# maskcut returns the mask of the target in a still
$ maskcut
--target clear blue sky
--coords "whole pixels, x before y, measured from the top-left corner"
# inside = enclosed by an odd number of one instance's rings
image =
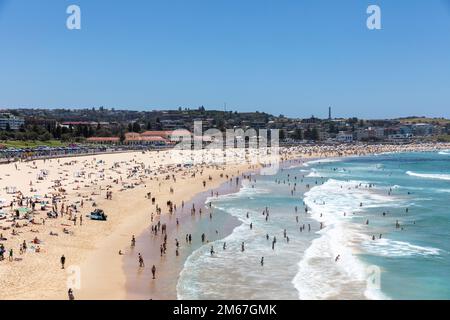
[[[135,109],[154,109],[203,106],[220,110],[226,101],[229,110],[250,111],[256,110],[297,117],[315,116],[326,117],[328,106],[333,106],[335,116],[374,118],[420,115],[450,117],[450,0],[340,0],[294,0],[290,1],[276,0],[41,0],[0,0],[0,107],[88,107],[99,106]],[[369,31],[366,27],[366,9],[369,4],[378,4],[382,10],[382,31]],[[82,12],[82,31],[66,30],[66,7],[71,4],[80,5]]]

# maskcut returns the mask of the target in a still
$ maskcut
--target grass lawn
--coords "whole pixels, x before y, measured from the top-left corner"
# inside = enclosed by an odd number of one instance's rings
[[[22,141],[18,140],[4,141],[0,140],[0,145],[4,146],[8,148],[31,148],[40,146],[57,147],[62,147],[67,145],[67,144],[57,140],[41,141]]]
[[[442,142],[450,142],[450,135],[442,135],[437,137],[437,141]]]

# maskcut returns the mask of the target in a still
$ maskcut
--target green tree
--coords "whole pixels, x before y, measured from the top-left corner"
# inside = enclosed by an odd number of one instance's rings
[[[82,135],[85,139],[86,138],[89,136],[89,131],[88,126],[83,126],[82,129]]]
[[[311,139],[314,141],[318,141],[319,139],[319,132],[316,126],[315,129],[314,127],[311,133]]]
[[[295,140],[302,140],[303,138],[303,133],[301,129],[297,128],[298,129],[295,129],[293,134],[292,137]]]
[[[57,139],[61,139],[62,134],[62,130],[61,126],[58,125],[55,129],[54,138]]]
[[[119,137],[121,143],[125,143],[124,142],[126,138],[125,134],[123,130],[121,130]]]
[[[286,139],[286,135],[284,130],[282,128],[279,132],[279,138],[280,140],[284,140]]]
[[[132,131],[138,133],[141,131],[141,128],[138,122],[134,122],[132,127]]]

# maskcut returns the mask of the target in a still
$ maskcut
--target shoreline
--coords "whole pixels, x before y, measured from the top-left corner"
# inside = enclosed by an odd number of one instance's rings
[[[250,176],[258,180],[261,176],[258,170],[250,170],[241,174],[241,179],[238,187],[229,181],[223,183],[218,187],[196,194],[189,202],[185,203],[184,211],[160,217],[162,223],[167,223],[167,232],[169,239],[168,254],[161,256],[159,245],[163,240],[161,233],[156,237],[149,231],[150,227],[137,237],[136,247],[123,257],[124,263],[124,271],[127,275],[127,299],[134,300],[150,299],[155,300],[178,300],[177,288],[180,273],[183,269],[187,260],[193,252],[210,242],[221,241],[231,235],[236,229],[244,224],[240,219],[226,212],[219,222],[209,220],[209,213],[213,211],[207,207],[206,200],[212,196],[216,197],[216,192],[221,196],[238,193],[242,189],[244,180],[243,176]],[[280,170],[289,170],[292,165],[297,167],[308,161],[319,161],[319,158],[308,158],[307,160],[295,159],[284,160],[281,166]],[[152,280],[150,269],[152,265],[147,265],[148,260],[155,261],[157,270],[167,267],[159,272],[156,280]],[[173,240],[177,237],[181,243],[179,256],[174,257],[175,247]],[[143,269],[138,267],[137,253],[141,253],[144,258],[146,265]],[[202,208],[203,213],[192,216],[189,212],[193,203],[197,209]],[[184,237],[184,231],[193,235],[193,244],[186,244]],[[200,240],[200,235],[205,229],[211,233],[205,235],[208,240],[202,244]],[[216,235],[211,234],[214,228],[220,232]],[[180,225],[175,224],[178,216]],[[301,191],[302,196],[307,189]],[[205,222],[211,226],[204,226]],[[223,221],[228,221],[224,226]],[[160,242],[154,244],[155,240]]]
[[[216,215],[213,220],[209,217],[214,213],[207,207],[206,200],[211,196],[231,194],[239,191],[242,185],[236,186],[228,181],[222,183],[217,187],[198,193],[185,203],[184,208],[179,208],[172,214],[160,216],[154,221],[153,226],[157,226],[159,222],[167,225],[168,244],[167,245],[167,254],[161,255],[160,250],[160,244],[164,242],[162,233],[154,235],[149,227],[141,234],[136,237],[136,248],[130,248],[128,253],[123,256],[123,269],[127,277],[127,299],[177,300],[176,288],[181,270],[190,254],[203,245],[201,241],[201,233],[205,233],[208,242],[220,239],[227,236],[233,232],[234,228],[242,224],[239,220],[231,216],[221,217],[220,222],[216,222]],[[138,268],[137,253],[141,253],[146,264],[145,268]],[[152,280],[150,267],[153,263],[156,267],[157,273],[157,280]],[[179,240],[179,257],[175,253],[176,249],[175,238]],[[185,238],[187,234],[192,234],[192,243],[188,243]],[[196,209],[195,215],[190,212],[193,205]],[[218,230],[217,235],[212,231]],[[201,215],[198,210],[202,210]]]
[[[140,153],[134,152],[75,157],[5,164],[1,167],[6,169],[0,176],[0,198],[14,199],[12,195],[6,194],[4,187],[16,186],[26,198],[38,193],[51,204],[50,192],[58,193],[57,179],[66,190],[57,197],[58,212],[62,203],[77,206],[73,213],[83,217],[93,209],[94,202],[109,215],[108,222],[95,222],[85,218],[82,226],[72,226],[73,222],[65,217],[56,219],[45,219],[45,226],[40,221],[46,216],[36,210],[36,224],[27,224],[20,219],[19,236],[11,236],[11,228],[4,229],[12,223],[0,219],[0,231],[7,240],[2,242],[6,248],[14,248],[17,259],[12,262],[0,261],[0,272],[5,275],[0,282],[0,299],[67,299],[67,282],[71,275],[60,268],[59,259],[63,253],[67,259],[67,266],[79,267],[81,274],[81,289],[74,292],[76,299],[130,299],[123,256],[119,256],[118,251],[127,252],[132,235],[140,235],[147,232],[157,205],[161,208],[163,217],[168,216],[166,202],[172,200],[180,209],[182,200],[191,200],[201,193],[218,187],[229,180],[226,176],[233,177],[256,169],[248,163],[219,166],[205,164],[181,169],[167,161],[171,151]],[[448,144],[429,144],[416,150],[400,149],[396,146],[391,148],[378,148],[308,147],[280,149],[281,160],[296,159],[308,160],[337,157],[355,156],[385,152],[417,152],[450,149]],[[35,236],[41,240],[41,253],[33,252],[36,246],[30,243]],[[19,255],[19,246],[25,239],[29,247],[24,255]],[[156,198],[155,206],[145,196],[149,189]],[[42,181],[36,178],[44,168],[50,172]],[[110,189],[114,194],[113,200],[106,200],[105,194]],[[212,178],[204,188],[202,182],[208,180],[209,174]],[[175,185],[175,191],[172,195],[168,189]],[[48,235],[51,231],[59,233],[56,237]],[[176,181],[166,178],[172,174],[176,177]],[[63,227],[69,229],[69,234],[62,233]],[[137,265],[136,256],[130,260]],[[79,207],[82,199],[85,203],[84,207]],[[145,164],[146,169],[138,168],[141,164]],[[17,201],[17,192],[14,197]]]

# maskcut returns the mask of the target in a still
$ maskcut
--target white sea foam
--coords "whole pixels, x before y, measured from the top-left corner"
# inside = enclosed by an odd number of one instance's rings
[[[253,199],[256,195],[261,194],[267,194],[271,192],[270,190],[261,188],[253,188],[251,183],[247,181],[243,181],[242,186],[238,192],[221,195],[219,197],[213,196],[209,196],[205,201],[206,204],[211,202],[214,203],[215,201],[227,199],[233,199],[244,198]]]
[[[266,185],[262,183],[253,188],[251,184],[245,183],[239,192],[217,197],[211,197],[206,201],[211,201],[213,209],[217,214],[225,212],[239,219],[243,223],[234,229],[230,235],[223,239],[207,243],[192,253],[186,260],[177,284],[177,294],[179,299],[271,299],[275,297],[294,300],[297,296],[294,286],[288,287],[292,278],[297,271],[296,264],[308,244],[302,239],[292,238],[288,245],[284,240],[279,240],[275,251],[271,250],[270,241],[266,240],[266,233],[282,239],[282,231],[285,227],[293,233],[294,229],[289,224],[292,218],[284,212],[277,211],[271,211],[272,223],[267,223],[261,211],[262,207],[245,205],[246,199],[251,198],[265,199],[268,190],[264,189]],[[264,273],[258,272],[251,272],[263,256],[265,257]],[[241,253],[241,245],[244,241],[245,245],[245,253]],[[211,256],[210,250],[212,245],[217,253]],[[226,250],[222,250],[223,243],[227,244]],[[252,229],[248,226],[252,223]]]
[[[430,247],[424,247],[412,244],[408,242],[400,241],[393,240],[385,238],[386,239],[379,239],[376,241],[365,241],[361,244],[365,250],[371,254],[380,256],[393,257],[421,256],[439,255],[441,250],[436,248]]]
[[[320,237],[314,240],[311,245],[306,251],[303,258],[298,264],[298,272],[292,282],[298,291],[300,299],[331,299],[348,294],[353,294],[354,298],[387,299],[379,290],[370,290],[367,286],[367,266],[359,260],[355,253],[355,249],[352,244],[356,238],[364,239],[368,237],[359,232],[349,222],[352,218],[352,214],[360,212],[364,207],[382,205],[394,201],[394,197],[389,197],[378,194],[363,186],[361,181],[344,182],[331,179],[324,184],[316,187],[306,193],[304,201],[311,211],[312,217],[324,224],[324,229],[319,232]],[[339,260],[335,263],[335,258],[339,255]],[[363,207],[359,207],[362,202]]]
[[[302,165],[306,167],[307,167],[311,165],[325,163],[329,163],[343,161],[340,159],[335,159],[329,158],[331,159],[324,159],[312,160],[307,162]]]
[[[450,181],[450,174],[423,174],[410,171],[407,171],[406,174],[410,176],[418,177],[428,179],[430,179],[445,180]]]
[[[288,167],[284,168],[285,170],[294,169],[298,168],[303,167],[303,164],[295,164],[297,165],[292,165]]]
[[[315,177],[319,178],[322,177],[317,170],[313,169],[311,171],[306,177]]]

